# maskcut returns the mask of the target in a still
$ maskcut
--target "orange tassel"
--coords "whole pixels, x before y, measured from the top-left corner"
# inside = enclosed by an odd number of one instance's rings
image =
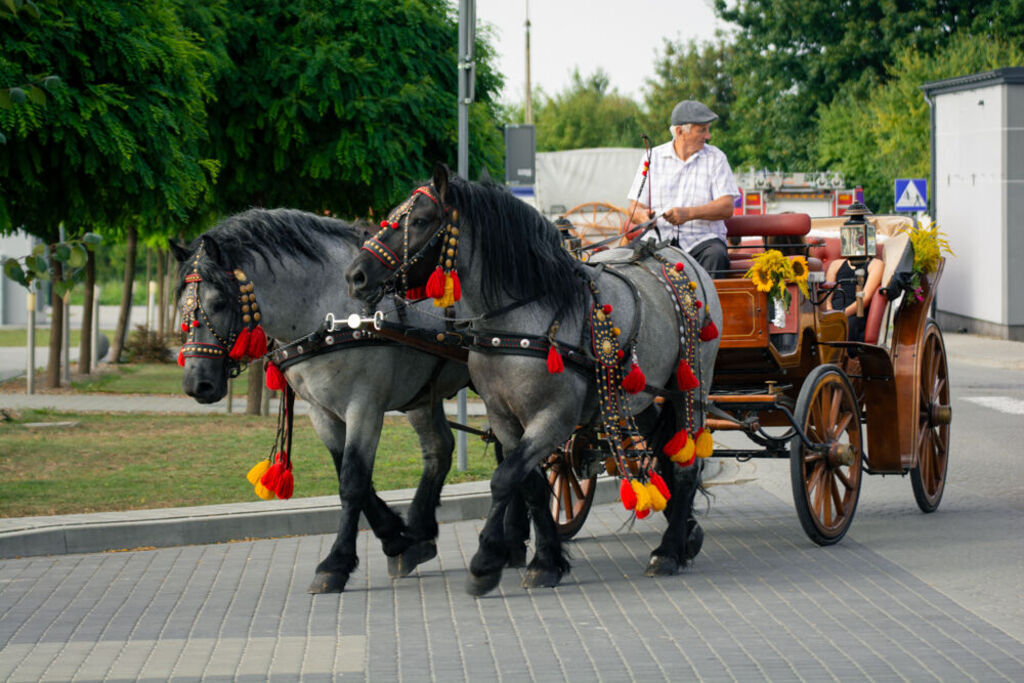
[[[248,345],[248,357],[255,359],[261,357],[267,352],[267,340],[266,335],[261,325],[257,325],[250,333]]]
[[[689,437],[686,430],[682,429],[676,433],[664,447],[663,452],[670,457],[682,450],[686,443]]]
[[[185,363],[185,359],[184,357],[183,350],[179,350],[179,353],[177,357],[177,361],[178,365],[184,367]]]
[[[452,279],[453,283],[453,297],[454,301],[459,301],[461,298],[461,285],[459,277],[457,271],[451,271],[450,275]]]
[[[282,372],[274,363],[268,362],[266,369],[266,385],[268,389],[279,391],[284,389],[288,384]]]
[[[650,499],[650,507],[657,511],[661,511],[665,509],[667,505],[667,500],[661,493],[661,492],[653,482],[648,482],[644,487]]]
[[[635,394],[641,391],[646,386],[646,379],[644,374],[640,369],[637,363],[633,363],[630,371],[623,380],[621,384],[623,390],[630,394]]]
[[[696,451],[694,439],[689,439],[681,450],[670,457],[671,460],[681,467],[688,467],[694,463],[696,456]]]
[[[718,337],[719,333],[718,329],[714,322],[709,318],[704,326],[701,330],[699,337],[701,341],[707,342]]]
[[[428,279],[425,289],[427,297],[432,298],[440,298],[444,296],[445,290],[445,279],[442,267],[438,265]]]
[[[229,354],[229,357],[234,360],[239,360],[248,355],[251,334],[249,328],[243,328],[236,339]]]
[[[702,458],[710,457],[713,453],[714,444],[710,431],[700,427],[695,438],[696,448],[696,456]]]
[[[564,368],[564,363],[557,348],[554,344],[550,344],[547,360],[547,368],[549,373],[556,374],[563,372]]]
[[[638,513],[642,511],[647,510],[653,506],[647,488],[637,480],[630,482],[636,496],[636,510]]]
[[[649,477],[651,482],[658,490],[664,499],[667,501],[672,498],[667,485],[663,478],[656,472],[652,470],[649,473]]]
[[[625,479],[622,479],[620,485],[620,498],[625,509],[632,510],[636,507],[637,500],[636,495],[629,481]]]
[[[283,500],[291,498],[294,490],[294,478],[291,469],[285,469],[281,475],[276,494],[278,498]]]
[[[685,391],[697,388],[699,385],[699,381],[693,372],[689,364],[686,360],[681,360],[677,370],[677,382],[680,390]]]

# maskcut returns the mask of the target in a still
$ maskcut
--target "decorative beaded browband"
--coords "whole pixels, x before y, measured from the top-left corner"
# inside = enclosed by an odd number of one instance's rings
[[[237,268],[228,272],[239,285],[239,304],[242,322],[241,329],[223,334],[216,329],[201,302],[199,295],[199,285],[203,280],[198,271],[198,264],[204,252],[202,241],[193,259],[192,270],[185,278],[186,286],[182,308],[182,331],[188,336],[178,355],[178,364],[183,366],[186,358],[192,357],[214,359],[226,358],[229,363],[229,372],[232,377],[237,376],[249,361],[263,356],[267,350],[266,335],[260,323],[261,316],[254,292],[254,284],[248,280],[244,272]],[[197,342],[194,335],[200,325],[204,326],[218,343]]]

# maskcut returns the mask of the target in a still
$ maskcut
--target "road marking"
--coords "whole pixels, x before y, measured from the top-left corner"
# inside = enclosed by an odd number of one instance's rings
[[[964,398],[964,400],[1005,413],[1013,415],[1024,415],[1024,400],[1016,399],[1005,396],[984,396]]]

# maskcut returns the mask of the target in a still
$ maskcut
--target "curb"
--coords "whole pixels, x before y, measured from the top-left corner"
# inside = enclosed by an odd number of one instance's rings
[[[197,545],[301,535],[331,534],[337,531],[339,502],[335,496],[147,510],[0,519],[0,559],[36,556],[89,553],[188,545]],[[480,481],[446,486],[437,513],[438,522],[450,522],[484,518],[490,507],[489,481]],[[602,475],[598,478],[594,504],[615,503],[618,499],[618,479]],[[379,492],[380,497],[399,514],[406,515],[416,489]],[[705,480],[714,479],[722,470],[721,463],[712,457],[705,465]],[[360,519],[360,529],[370,528],[364,517]]]

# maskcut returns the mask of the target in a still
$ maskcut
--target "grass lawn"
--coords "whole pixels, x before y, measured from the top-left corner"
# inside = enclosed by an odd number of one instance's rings
[[[95,378],[85,379],[73,383],[73,389],[80,393],[145,394],[185,395],[182,390],[182,368],[175,363],[165,364],[128,364],[117,366],[116,371],[99,375]],[[250,372],[246,371],[232,381],[232,395],[243,397],[247,395]]]
[[[27,343],[27,330],[15,328],[0,329],[0,347],[25,347]],[[49,346],[50,328],[46,327],[36,327],[36,348],[43,348]],[[80,329],[70,329],[70,338],[71,348],[77,348],[80,343]],[[102,330],[100,331],[110,339],[114,336],[114,330]]]
[[[77,414],[29,410],[9,421],[0,421],[0,475],[5,483],[0,498],[0,517],[11,517],[201,505],[258,500],[245,476],[251,467],[270,453],[276,432],[276,418],[234,415]],[[422,471],[418,440],[405,418],[387,417],[376,460],[373,485],[379,490],[415,487]],[[337,495],[337,481],[331,458],[304,416],[296,419],[292,453],[295,477],[295,497]],[[447,483],[490,478],[494,465],[493,449],[471,434],[468,440],[468,473],[458,473],[453,465]],[[77,421],[70,427],[29,427],[27,423]],[[483,427],[484,418],[469,419],[470,426]]]

